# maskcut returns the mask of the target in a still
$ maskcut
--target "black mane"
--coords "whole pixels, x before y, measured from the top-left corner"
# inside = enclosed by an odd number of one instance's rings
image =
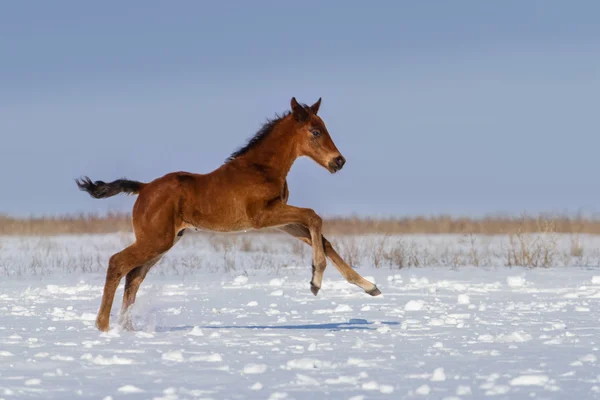
[[[270,134],[277,123],[290,114],[290,112],[288,111],[280,115],[276,115],[274,119],[267,119],[267,121],[258,131],[247,143],[247,144],[234,152],[226,159],[225,163],[229,162],[247,153],[251,149],[261,142],[264,138]]]

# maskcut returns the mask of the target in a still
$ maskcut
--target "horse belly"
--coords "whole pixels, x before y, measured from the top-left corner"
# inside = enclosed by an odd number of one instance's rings
[[[233,232],[240,232],[253,229],[252,223],[248,217],[245,208],[242,204],[237,204],[231,199],[223,201],[209,201],[196,205],[190,215],[183,218],[190,227],[202,231]]]

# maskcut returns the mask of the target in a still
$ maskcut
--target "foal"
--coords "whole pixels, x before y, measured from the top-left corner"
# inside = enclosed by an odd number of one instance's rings
[[[292,97],[291,111],[265,124],[245,147],[233,153],[222,166],[208,174],[196,174],[185,172],[173,172],[148,183],[121,179],[110,183],[99,181],[93,182],[87,177],[76,181],[79,188],[95,198],[106,198],[122,193],[139,195],[133,208],[132,219],[136,242],[110,258],[103,295],[96,321],[97,328],[103,331],[109,330],[109,319],[115,292],[124,275],[126,279],[121,315],[134,303],[137,291],[150,268],[180,239],[186,228],[227,232],[276,227],[313,247],[311,290],[315,296],[320,289],[327,256],[348,282],[355,284],[374,297],[381,293],[374,284],[364,279],[341,258],[321,233],[322,220],[312,209],[295,207],[287,204],[289,194],[286,177],[297,157],[308,156],[332,173],[339,171],[346,162],[334,144],[323,121],[318,115],[321,99],[311,106],[301,105]],[[130,321],[126,321],[126,328],[132,328]]]

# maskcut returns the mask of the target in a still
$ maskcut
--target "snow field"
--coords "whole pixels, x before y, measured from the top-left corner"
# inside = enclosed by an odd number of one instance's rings
[[[600,397],[599,339],[600,271],[591,268],[563,267],[546,269],[500,268],[412,268],[400,271],[367,267],[357,268],[362,275],[376,282],[384,294],[374,299],[343,280],[334,268],[328,267],[319,297],[314,297],[309,290],[310,266],[289,267],[275,271],[253,270],[245,272],[197,272],[192,275],[164,276],[152,272],[142,286],[131,313],[137,332],[122,331],[115,324],[123,288],[121,284],[113,307],[111,332],[99,333],[93,325],[101,294],[104,275],[92,273],[56,274],[49,276],[5,277],[0,283],[0,398],[13,399],[39,398],[50,399],[90,398],[99,399],[220,399],[229,398],[302,399],[326,398],[339,399],[413,398],[466,399],[489,397],[512,399],[538,398],[551,399]]]

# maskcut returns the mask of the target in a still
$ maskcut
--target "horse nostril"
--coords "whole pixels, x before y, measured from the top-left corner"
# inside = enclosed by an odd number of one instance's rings
[[[335,160],[338,167],[341,168],[343,167],[346,161],[344,157],[342,156],[340,156],[335,159],[337,160]]]

